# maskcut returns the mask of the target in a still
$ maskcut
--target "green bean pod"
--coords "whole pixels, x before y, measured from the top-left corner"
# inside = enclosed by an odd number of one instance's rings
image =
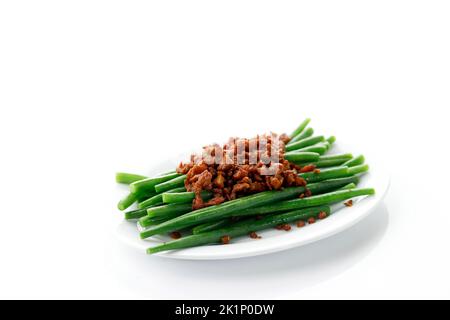
[[[303,131],[299,134],[294,137],[289,141],[288,145],[290,145],[296,142],[310,137],[314,134],[314,130],[311,128],[307,128],[307,129]]]
[[[139,225],[143,226],[141,227],[143,228],[158,225],[168,220],[169,219],[152,219],[147,216],[145,216],[139,219]],[[142,221],[146,220],[145,221],[145,222]],[[144,223],[145,227],[143,225]]]
[[[305,163],[301,165],[311,164],[315,165],[317,169],[318,167],[319,169],[324,168],[328,168],[338,166],[342,166],[344,162],[345,164],[346,159],[335,159],[331,160],[320,160],[316,162],[310,163]]]
[[[365,157],[362,155],[358,155],[360,156],[351,159],[344,163],[343,165],[350,167],[351,167],[364,164],[365,160]]]
[[[365,164],[366,165],[359,165],[351,167],[348,169],[350,174],[354,174],[353,175],[364,173],[369,171],[369,165]]]
[[[322,142],[326,139],[322,136],[315,136],[313,137],[305,138],[305,139],[289,144],[288,144],[285,149],[287,153],[288,152],[296,150],[314,145],[320,142]]]
[[[292,139],[293,138],[303,132],[304,130],[310,122],[311,120],[310,118],[306,118],[291,134],[289,137]]]
[[[155,205],[156,204],[162,204],[164,203],[163,198],[163,194],[158,194],[138,204],[138,208],[144,208]],[[167,193],[177,192],[181,192],[185,191],[185,188],[183,187],[179,187],[181,188],[177,188],[167,191]]]
[[[153,192],[155,192],[155,186],[159,184],[173,179],[181,176],[180,174],[176,173],[171,173],[166,175],[149,178],[137,181],[130,184],[130,191],[133,193],[140,193],[148,191]],[[173,188],[169,188],[168,190],[175,188],[174,186]]]
[[[317,153],[321,155],[325,154],[328,150],[329,148],[330,147],[323,143],[319,143],[308,147],[302,148],[294,151],[291,153],[300,152],[312,152]],[[288,154],[287,152],[286,154]]]
[[[132,205],[136,202],[138,197],[136,194],[130,193],[120,200],[117,206],[119,210],[123,211]]]
[[[157,225],[170,220],[174,218],[178,217],[187,212],[183,210],[169,210],[164,213],[164,215],[152,216],[148,216],[148,214],[147,214],[139,219],[139,224],[144,228],[150,227],[154,225]],[[179,209],[181,208],[176,208]]]
[[[342,154],[338,154],[326,155],[320,156],[319,160],[321,161],[336,160],[338,159],[347,161],[353,158],[353,155],[350,153],[346,153]]]
[[[147,208],[133,210],[131,211],[125,212],[125,219],[128,220],[132,220],[139,219],[143,217],[147,216],[147,209],[151,207],[145,207]],[[157,203],[156,205],[153,206],[157,206]]]
[[[192,210],[192,203],[182,203],[178,204],[167,204],[155,207],[148,208],[147,211],[147,215],[150,217],[154,218],[158,217],[162,217],[174,214],[182,214],[193,211]]]
[[[335,143],[336,139],[336,138],[335,136],[331,136],[327,139],[326,140],[330,145],[331,146]]]
[[[186,177],[187,176],[183,175],[156,185],[155,188],[156,192],[159,193],[163,193],[175,188],[183,187],[185,184]]]
[[[128,193],[124,198],[120,200],[117,206],[119,210],[123,211],[124,210],[128,208],[136,202],[153,196],[153,193],[141,194]]]
[[[354,189],[358,186],[354,183],[351,183],[339,189],[340,190],[349,190]]]
[[[299,163],[315,162],[319,161],[320,155],[319,153],[309,152],[294,152],[290,153],[286,153],[284,158],[290,162]]]
[[[195,198],[195,193],[193,192],[179,192],[175,193],[163,193],[162,195],[162,199],[163,203],[167,204],[186,203],[192,203],[192,202]],[[208,191],[204,191],[200,194],[203,200],[207,200],[211,198],[212,197],[212,193]]]
[[[338,167],[320,170],[321,171],[317,173],[315,172],[308,172],[299,174],[299,176],[306,180],[309,183],[317,182],[322,181],[329,179],[333,179],[347,177],[352,175],[353,174],[349,173],[349,168],[342,166],[343,167]]]
[[[134,174],[121,172],[117,172],[119,173],[116,173],[116,181],[117,183],[126,184],[128,185],[132,183],[140,180],[147,179],[147,177],[145,176]]]
[[[208,222],[195,227],[192,229],[192,233],[195,234],[203,233],[222,228],[230,225],[236,222],[229,218],[228,218],[220,220],[211,222]]]

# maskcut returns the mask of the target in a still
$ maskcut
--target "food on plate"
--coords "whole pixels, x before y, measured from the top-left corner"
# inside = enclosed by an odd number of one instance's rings
[[[370,170],[363,155],[355,157],[350,153],[334,154],[330,152],[337,139],[333,136],[326,138],[320,135],[315,136],[312,128],[308,127],[311,119],[305,119],[291,135],[271,133],[249,138],[230,138],[224,145],[214,144],[203,147],[202,152],[193,155],[171,171],[152,177],[121,172],[116,174],[116,182],[129,185],[130,191],[118,204],[118,208],[123,211],[135,205],[134,209],[125,212],[125,219],[138,221],[141,240],[158,235],[169,235],[171,239],[146,250],[150,254],[171,250],[175,250],[216,243],[231,246],[235,237],[246,236],[256,241],[262,238],[257,232],[265,229],[274,228],[286,231],[292,230],[291,224],[300,228],[327,218],[332,212],[331,204],[342,203],[346,208],[354,205],[353,198],[373,195],[376,191],[371,188],[357,188],[359,177]]]

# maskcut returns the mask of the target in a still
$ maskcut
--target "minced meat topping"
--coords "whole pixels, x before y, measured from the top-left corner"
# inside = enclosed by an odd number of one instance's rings
[[[306,186],[306,181],[297,174],[305,171],[300,167],[284,159],[285,145],[290,139],[286,134],[279,135],[273,134],[258,136],[252,139],[230,138],[228,142],[222,146],[217,144],[205,146],[201,155],[192,155],[189,163],[180,163],[177,172],[186,175],[185,187],[187,191],[194,192],[196,196],[193,202],[193,210],[222,203],[243,196],[269,190],[279,190],[285,187],[300,186]],[[204,201],[201,196],[201,192],[206,190],[212,192],[213,196],[209,201]]]

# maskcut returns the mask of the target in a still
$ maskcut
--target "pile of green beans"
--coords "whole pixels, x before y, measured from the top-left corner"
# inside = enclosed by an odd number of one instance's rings
[[[307,222],[311,219],[323,218],[331,214],[330,205],[357,197],[374,195],[375,190],[371,188],[358,188],[359,176],[368,172],[369,168],[363,155],[354,157],[352,153],[334,154],[327,154],[337,139],[333,136],[326,138],[321,135],[315,136],[312,128],[308,127],[311,119],[305,119],[290,136],[290,140],[286,147],[285,159],[302,167],[313,165],[315,169],[297,174],[306,181],[306,186],[291,187],[276,191],[265,191],[245,196],[216,205],[192,211],[192,203],[195,198],[195,193],[186,191],[185,184],[186,176],[173,171],[160,174],[153,177],[121,172],[116,174],[116,182],[129,185],[129,192],[118,204],[119,210],[123,211],[136,204],[134,209],[127,211],[124,215],[126,220],[138,221],[140,228],[140,238],[144,239],[157,235],[162,235],[173,232],[183,232],[183,238],[163,243],[147,250],[149,254],[170,250],[180,249],[215,243],[224,242],[224,236],[228,239],[249,234],[254,232],[297,221]],[[204,200],[211,199],[212,193],[205,190],[201,195]]]
[[[240,222],[230,226],[198,234],[194,234],[183,238],[162,244],[148,249],[146,253],[153,254],[163,251],[187,248],[216,242],[219,242],[223,236],[234,237],[245,235],[251,232],[262,230],[299,220],[306,220],[312,217],[316,218],[322,211],[328,215],[330,212],[330,206],[322,206],[320,207],[316,207],[293,211],[283,214],[272,216],[268,216],[258,220],[253,219]]]

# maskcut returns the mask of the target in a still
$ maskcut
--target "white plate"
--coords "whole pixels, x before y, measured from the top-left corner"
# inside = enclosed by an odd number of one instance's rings
[[[258,235],[262,236],[262,239],[255,240],[248,237],[233,238],[231,245],[211,245],[159,253],[156,256],[178,259],[201,260],[209,260],[232,259],[267,254],[305,245],[331,236],[349,228],[370,214],[383,199],[389,187],[389,176],[375,157],[366,159],[370,165],[370,172],[362,177],[358,187],[373,187],[377,191],[374,196],[356,199],[355,204],[348,208],[341,205],[333,207],[333,214],[329,217],[314,224],[301,228],[293,227],[290,232],[275,230],[258,231]],[[171,239],[168,237],[157,236],[144,240],[139,239],[136,223],[123,220],[117,228],[118,237],[132,247],[145,253],[147,248]],[[336,148],[333,153],[355,150],[350,148]],[[161,172],[169,168],[160,167]],[[178,163],[171,160],[170,163]]]

